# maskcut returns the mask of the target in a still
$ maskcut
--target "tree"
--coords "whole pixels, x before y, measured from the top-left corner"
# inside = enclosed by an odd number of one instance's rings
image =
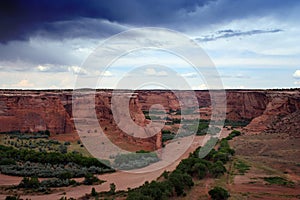
[[[209,170],[213,177],[219,177],[219,176],[224,174],[226,172],[226,168],[224,167],[222,162],[221,161],[217,161],[217,162],[213,164]]]
[[[91,185],[100,181],[97,177],[90,173],[87,173],[85,176],[83,183],[85,185]]]
[[[91,191],[91,195],[93,196],[97,196],[97,193],[94,187],[93,187]]]
[[[111,194],[115,194],[116,189],[116,185],[113,183],[110,184],[110,189],[109,193]]]
[[[230,196],[229,192],[223,188],[221,187],[214,187],[213,189],[209,191],[209,194],[213,200],[227,200]]]
[[[50,136],[50,131],[48,130],[46,130],[45,133],[47,136]]]
[[[24,177],[21,182],[20,181],[19,187],[24,188],[28,188],[32,189],[33,188],[35,189],[39,187],[40,185],[40,183],[37,177],[33,177],[29,178],[28,177]]]
[[[6,196],[5,200],[19,200],[21,198],[18,196]]]

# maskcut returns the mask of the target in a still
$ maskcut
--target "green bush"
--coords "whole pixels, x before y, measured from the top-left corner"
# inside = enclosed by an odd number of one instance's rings
[[[90,173],[87,173],[85,176],[83,183],[85,185],[93,185],[93,184],[101,182],[97,177]]]
[[[93,187],[91,191],[91,196],[95,197],[96,196],[98,195],[94,187]]]
[[[33,177],[27,178],[29,177],[24,177],[20,183],[19,183],[18,187],[23,188],[32,189],[36,189],[40,187],[40,183],[37,177]]]
[[[217,161],[217,162],[212,164],[211,168],[209,170],[213,178],[214,177],[216,178],[222,175],[226,172],[226,168],[224,167],[222,162],[221,161]]]
[[[223,188],[221,187],[214,187],[213,189],[209,191],[209,194],[213,200],[227,200],[230,196],[229,192]]]
[[[149,165],[152,163],[159,161],[159,158],[158,158],[156,153],[151,153],[153,152],[147,153],[149,152],[144,153],[145,151],[143,152],[134,153],[124,154],[120,154],[115,157],[114,163],[114,167],[118,168],[119,169],[127,170],[141,168]]]
[[[109,193],[113,195],[114,193],[115,195],[116,190],[116,186],[113,182],[112,184],[111,182],[110,187]]]
[[[241,134],[241,132],[236,130],[234,130],[229,134],[230,135],[225,138],[226,140],[230,140],[237,136],[240,136]]]
[[[21,198],[18,196],[6,196],[5,200],[19,200]]]
[[[293,182],[281,177],[277,177],[277,176],[275,177],[264,177],[264,181],[268,182],[270,184],[274,184],[284,186],[292,187],[294,186],[294,182]]]

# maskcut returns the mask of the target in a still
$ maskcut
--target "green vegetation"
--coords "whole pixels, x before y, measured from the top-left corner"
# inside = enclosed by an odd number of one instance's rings
[[[276,176],[277,177],[264,177],[263,179],[270,184],[274,184],[283,186],[292,187],[294,186],[294,182],[288,180],[284,178]]]
[[[116,190],[116,185],[113,183],[110,184],[110,188],[109,192],[111,195],[115,194]]]
[[[16,195],[14,196],[6,196],[5,200],[20,200],[20,197]]]
[[[89,173],[85,174],[85,175],[83,183],[85,185],[91,185],[99,183],[101,183],[104,181],[99,180],[97,177],[90,173]]]
[[[241,134],[241,132],[236,130],[234,130],[229,134],[230,135],[225,138],[228,140],[230,140],[237,136],[240,136]]]
[[[165,179],[159,182],[157,181],[152,181],[151,183],[145,182],[145,184],[139,187],[128,192],[127,200],[135,200],[139,199],[154,200],[159,200],[168,199],[175,196],[184,196],[186,191],[191,188],[194,184],[192,177],[197,177],[198,179],[202,179],[206,177],[218,177],[222,175],[226,172],[226,168],[224,166],[225,163],[230,160],[231,156],[234,154],[234,150],[230,148],[227,140],[223,139],[219,142],[219,146],[218,150],[213,149],[203,158],[199,157],[201,149],[205,149],[204,152],[209,149],[209,151],[216,142],[217,138],[212,137],[206,144],[206,146],[200,147],[190,154],[188,158],[181,161],[177,167],[173,172],[164,172],[161,176]],[[210,195],[215,199],[226,199],[229,197],[229,193],[225,190],[224,192],[222,189],[217,188],[212,191]]]
[[[242,121],[233,121],[226,119],[224,125],[225,126],[231,126],[232,128],[243,127],[247,126],[250,122],[251,121],[246,119]]]
[[[94,197],[98,195],[98,194],[95,189],[94,186],[91,191],[91,196],[93,196]]]
[[[40,185],[40,183],[37,177],[33,177],[29,178],[28,177],[24,177],[18,186],[18,187],[22,188],[33,189],[37,189]]]
[[[209,194],[213,200],[226,200],[230,197],[230,193],[229,195],[228,191],[221,187],[214,187],[213,189],[209,191]]]
[[[28,177],[32,176],[43,177],[60,177],[67,173],[69,173],[71,177],[83,177],[86,173],[99,174],[107,172],[111,172],[115,170],[113,170],[95,158],[85,157],[80,154],[73,153],[43,152],[37,152],[33,150],[23,149],[17,149],[10,147],[0,145],[0,172],[4,174],[18,176],[23,176]]]
[[[17,149],[29,149],[34,150],[40,152],[56,152],[65,153],[70,152],[81,153],[85,155],[89,156],[89,154],[83,146],[81,148],[80,141],[76,143],[75,141],[74,143],[68,142],[60,142],[56,140],[50,139],[49,138],[50,132],[46,130],[47,131],[41,131],[34,133],[21,133],[20,131],[6,132],[2,132],[0,135],[0,145],[9,146],[13,147]]]
[[[152,163],[159,161],[159,159],[156,154],[156,153],[144,151],[138,151],[140,152],[125,154],[120,154],[115,157],[114,163],[114,167],[118,169],[127,170],[141,168],[149,165]]]
[[[74,186],[82,184],[87,185],[102,184],[100,183],[106,182],[101,180],[100,180],[92,174],[88,173],[87,173],[82,183],[79,183],[69,178],[65,178],[63,179],[59,178],[55,178],[44,180],[40,182],[38,178],[36,177],[24,177],[21,181],[17,187],[18,188],[23,188],[29,190],[43,192],[49,192],[51,187],[52,188],[63,187]]]
[[[244,175],[250,168],[251,167],[244,162],[240,160],[237,160],[234,164],[235,169],[237,169],[239,174],[242,175]]]
[[[166,130],[162,130],[162,142],[167,142],[165,141],[171,140],[175,138],[176,134],[171,132],[172,131]]]

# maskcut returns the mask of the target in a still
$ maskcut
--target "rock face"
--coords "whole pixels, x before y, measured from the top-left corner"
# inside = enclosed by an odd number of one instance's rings
[[[250,124],[245,128],[246,131],[252,133],[257,133],[265,131],[268,132],[272,132],[271,130],[275,131],[277,124],[281,124],[282,127],[277,130],[287,130],[291,124],[287,123],[281,123],[284,122],[280,119],[289,118],[289,116],[293,116],[296,121],[300,119],[300,115],[298,115],[300,108],[300,93],[299,89],[294,91],[285,92],[275,91],[270,91],[266,92],[267,104],[265,109],[262,114],[252,120]],[[300,135],[300,130],[298,130],[298,135]]]
[[[48,130],[52,133],[58,134],[65,133],[74,133],[74,126],[71,119],[70,113],[68,113],[64,105],[68,100],[68,96],[61,94],[37,92],[17,92],[1,91],[0,100],[0,132],[18,131],[25,132],[35,132],[41,130]]]
[[[69,133],[75,135],[77,131],[74,122],[74,117],[72,103],[72,90],[42,91],[0,90],[0,132],[18,131],[25,132],[35,132],[41,130],[49,130],[52,135],[57,135]],[[90,113],[96,112],[96,119],[112,141],[133,146],[132,150],[142,148],[148,150],[156,149],[161,147],[161,131],[155,135],[146,130],[146,126],[151,122],[144,117],[143,111],[149,111],[152,105],[159,104],[163,106],[167,112],[175,112],[180,110],[180,104],[175,94],[170,91],[153,90],[149,91],[144,90],[136,91],[129,101],[129,111],[131,119],[140,128],[135,130],[131,135],[125,133],[119,128],[122,123],[125,127],[127,122],[121,119],[124,113],[119,112],[120,119],[115,119],[111,110],[112,90],[97,90],[95,97],[95,104],[90,109],[83,106],[89,103],[86,99],[78,102],[80,114],[77,120],[87,124],[90,118]],[[228,90],[226,93],[226,111],[227,119],[233,121],[252,121],[245,129],[248,133],[256,133],[264,131],[271,131],[277,129],[284,131],[289,130],[282,125],[282,120],[287,121],[293,121],[294,127],[293,132],[299,132],[298,126],[296,122],[300,118],[298,114],[300,109],[300,90],[271,91],[267,90]],[[208,91],[195,91],[199,107],[193,102],[187,102],[189,108],[193,109],[199,114],[202,119],[210,119],[212,104],[210,100],[210,95]],[[190,95],[188,91],[180,91],[179,95],[184,98],[188,99]],[[147,138],[136,137],[135,133],[148,136]],[[92,131],[93,127],[89,129]]]

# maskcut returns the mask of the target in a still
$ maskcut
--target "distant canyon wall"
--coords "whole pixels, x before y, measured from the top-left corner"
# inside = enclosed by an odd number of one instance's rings
[[[6,132],[19,130],[22,132],[35,132],[41,130],[48,130],[53,134],[76,133],[72,111],[72,90],[44,91],[0,90],[0,132]],[[242,121],[247,120],[252,122],[244,129],[250,132],[259,132],[271,129],[279,118],[283,118],[300,110],[300,90],[294,90],[228,90],[226,93],[227,106],[226,111],[227,119],[233,121]],[[130,111],[131,117],[140,127],[145,127],[149,122],[143,114],[142,110],[148,110],[154,104],[158,104],[163,105],[166,110],[177,110],[181,108],[175,95],[170,91],[165,91],[155,90],[149,91],[143,90],[135,92],[135,97],[130,100]],[[120,140],[128,141],[133,144],[135,143],[144,144],[150,148],[158,148],[157,141],[159,136],[146,139],[138,139],[132,136],[129,136],[117,128],[117,123],[113,118],[110,106],[112,90],[100,90],[96,92],[95,105],[96,114],[101,127],[105,126],[109,129],[111,133],[118,135]],[[204,119],[210,117],[211,111],[211,105],[210,96],[208,91],[195,91],[198,100],[200,117]],[[82,117],[84,118],[84,113],[93,112],[93,110],[89,111],[82,109]],[[181,95],[185,98],[189,98],[188,96],[184,97],[186,91],[180,91]],[[88,103],[83,101],[82,104]],[[115,138],[115,136],[110,137]]]

